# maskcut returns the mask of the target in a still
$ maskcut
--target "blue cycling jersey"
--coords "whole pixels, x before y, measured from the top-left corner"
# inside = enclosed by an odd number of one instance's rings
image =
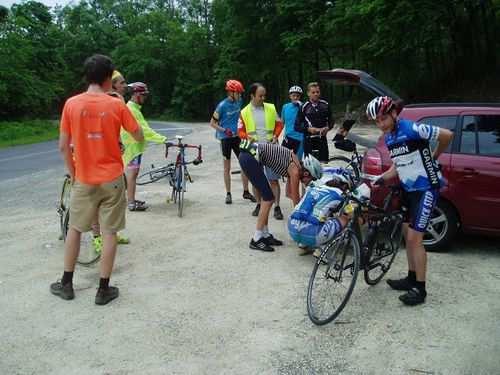
[[[429,141],[437,141],[439,134],[439,127],[432,126],[424,124],[418,124],[408,120],[402,119],[398,119],[394,130],[385,136],[385,142],[390,154],[392,160],[396,167],[403,189],[408,192],[415,191],[421,191],[438,188],[442,185],[441,181],[442,177],[437,164],[433,159],[429,144]]]
[[[323,185],[315,185],[313,184],[307,188],[306,192],[301,200],[295,208],[291,215],[291,219],[296,219],[302,221],[306,221],[314,225],[318,225],[326,221],[332,212],[336,212],[344,200],[341,189],[330,187]]]
[[[285,136],[287,136],[297,140],[302,141],[303,139],[303,133],[299,132],[294,129],[296,118],[302,104],[301,102],[289,102],[282,107],[281,117],[284,123],[285,132]]]
[[[215,110],[219,115],[219,125],[225,129],[229,129],[233,132],[233,136],[236,137],[237,135],[237,128],[240,111],[242,103],[242,100],[234,101],[228,98],[226,98],[219,103]],[[225,133],[217,130],[216,133],[216,139],[223,139],[228,138]]]

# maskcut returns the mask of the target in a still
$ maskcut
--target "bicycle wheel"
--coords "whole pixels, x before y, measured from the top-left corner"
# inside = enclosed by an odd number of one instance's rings
[[[136,184],[139,185],[144,185],[152,183],[157,181],[169,175],[169,166],[163,166],[165,167],[156,168],[142,174],[137,177]]]
[[[77,259],[77,263],[84,266],[88,266],[93,264],[99,260],[101,255],[100,251],[96,251],[94,244],[94,237],[91,231],[85,233],[81,233],[80,247],[80,251]],[[67,234],[69,226],[69,217],[70,219],[69,207],[63,219],[63,238],[65,242],[66,240]]]
[[[66,215],[69,214],[70,193],[71,191],[71,181],[69,177],[70,176],[66,176],[63,182],[58,210],[57,209],[60,219],[60,235],[59,239],[64,241],[66,234],[67,230],[65,225]]]
[[[379,224],[377,229],[376,238],[371,249],[369,250],[370,254],[364,268],[364,278],[367,284],[372,285],[376,285],[389,270],[394,260],[401,243],[402,237],[402,220],[398,219],[388,219]]]
[[[360,181],[360,168],[358,164],[352,160],[346,157],[342,156],[336,156],[329,158],[328,165],[332,167],[338,168],[342,168],[347,170],[350,171],[355,178],[356,182]]]
[[[185,189],[186,185],[185,172],[185,166],[181,164],[177,168],[176,172],[177,184],[177,195],[178,213],[178,217],[182,217],[183,212],[184,194]]]
[[[317,325],[324,325],[334,320],[344,308],[350,297],[354,288],[359,270],[360,258],[360,249],[358,240],[355,234],[351,230],[346,230],[323,248],[322,252],[315,264],[309,282],[307,296],[307,310],[310,320]]]

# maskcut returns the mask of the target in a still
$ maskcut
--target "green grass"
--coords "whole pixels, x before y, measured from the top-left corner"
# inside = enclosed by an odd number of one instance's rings
[[[59,129],[57,121],[49,120],[23,120],[18,122],[0,122],[0,148],[10,147],[11,146],[29,144],[51,140],[58,139]]]

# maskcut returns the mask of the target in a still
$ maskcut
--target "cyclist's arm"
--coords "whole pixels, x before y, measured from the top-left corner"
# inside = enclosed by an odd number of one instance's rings
[[[240,114],[240,116],[238,122],[238,128],[237,126],[238,132],[238,137],[241,139],[247,139],[251,140],[246,131],[246,126]]]
[[[142,128],[139,124],[130,110],[126,104],[122,103],[122,109],[121,113],[122,119],[122,125],[123,129],[129,133],[138,143],[144,141],[144,134]]]
[[[59,139],[59,149],[63,158],[65,164],[69,174],[72,180],[74,180],[75,173],[75,169],[73,157],[70,142],[71,144],[71,138],[69,134],[65,132],[61,131]]]
[[[433,157],[436,161],[438,158],[447,147],[450,143],[453,137],[453,132],[447,129],[441,128],[440,127],[438,138],[437,140],[438,142],[436,149],[434,150]]]
[[[397,170],[395,164],[393,163],[389,169],[380,176],[386,181],[394,178],[398,176]]]
[[[219,123],[220,117],[218,112],[216,111],[215,110],[210,121],[210,126],[216,130],[219,131],[224,132],[225,130],[226,129],[219,125]]]
[[[277,142],[280,135],[283,129],[283,124],[282,120],[278,117],[277,116],[275,123],[275,127],[273,133],[273,142]]]

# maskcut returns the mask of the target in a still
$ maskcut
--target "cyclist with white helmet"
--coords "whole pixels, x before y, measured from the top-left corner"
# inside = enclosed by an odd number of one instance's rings
[[[351,174],[341,168],[337,168],[333,173],[329,173],[329,180],[326,185],[314,182],[322,178],[322,171],[320,163],[313,157],[309,155],[303,159],[303,166],[309,173],[314,181],[309,184],[303,197],[290,216],[288,222],[288,231],[293,240],[300,244],[301,250],[299,255],[304,255],[309,254],[316,248],[329,241],[333,238],[344,228],[348,221],[348,216],[335,214],[342,205],[344,200],[343,191],[353,186]]]
[[[301,159],[303,155],[303,141],[304,133],[295,130],[295,123],[297,115],[302,105],[300,100],[303,93],[302,87],[295,85],[290,87],[289,94],[290,102],[285,104],[282,108],[281,117],[284,123],[284,128],[285,134],[282,142],[282,146],[292,149],[299,159]]]
[[[139,171],[143,154],[146,148],[147,142],[161,143],[165,143],[167,137],[156,132],[151,128],[141,112],[141,109],[149,94],[148,86],[144,83],[140,82],[135,82],[128,85],[129,89],[132,93],[132,97],[127,104],[127,106],[141,127],[144,134],[144,140],[139,142],[134,139],[125,132],[121,131],[121,139],[125,149],[123,155],[123,161],[127,168],[126,178],[127,180],[127,193],[128,207],[129,211],[145,211],[148,207],[145,201],[135,200],[136,185],[136,181]]]
[[[393,162],[392,166],[374,182],[381,185],[387,180],[399,177],[408,209],[409,216],[404,228],[406,244],[408,265],[408,276],[398,280],[386,280],[390,287],[396,290],[407,291],[398,298],[406,305],[415,305],[425,302],[426,294],[426,280],[427,258],[425,249],[422,242],[424,233],[428,225],[442,185],[442,180],[439,166],[436,161],[439,156],[446,148],[454,135],[450,130],[424,124],[419,124],[398,117],[399,111],[398,105],[389,96],[374,98],[368,105],[366,111],[368,118],[375,121],[377,126],[385,135],[385,142]],[[431,152],[429,141],[437,141],[437,147]]]

